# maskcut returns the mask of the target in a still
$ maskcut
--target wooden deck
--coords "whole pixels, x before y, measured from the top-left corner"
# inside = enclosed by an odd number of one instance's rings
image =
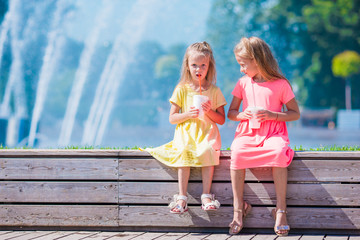
[[[103,240],[107,239],[114,240],[126,240],[130,239],[135,240],[176,240],[180,239],[185,240],[273,240],[277,239],[296,240],[360,240],[360,236],[352,235],[332,235],[296,234],[291,234],[285,238],[280,238],[273,234],[260,234],[242,233],[235,236],[231,236],[227,234],[215,233],[200,233],[166,232],[115,232],[75,231],[0,231],[0,239],[5,240],[53,240],[57,239],[62,240]]]
[[[212,213],[203,212],[200,207],[201,183],[201,173],[199,169],[192,169],[189,187],[189,212],[180,216],[169,213],[168,204],[177,190],[177,171],[158,162],[148,154],[140,151],[98,150],[0,150],[0,230],[6,231],[19,230],[31,231],[36,230],[112,231],[108,234],[120,231],[141,231],[143,235],[153,232],[181,232],[194,234],[208,232],[215,234],[223,234],[227,232],[229,223],[232,218],[232,194],[229,170],[229,151],[222,151],[220,165],[216,167],[212,190],[223,206],[217,211]],[[288,204],[288,218],[292,234],[316,234],[342,234],[347,236],[360,234],[360,152],[296,152],[294,160],[289,168],[289,179],[287,200]],[[268,234],[273,237],[272,230],[274,222],[270,213],[275,205],[275,194],[270,167],[247,170],[245,193],[245,199],[253,205],[253,210],[246,220],[244,231],[249,233]]]

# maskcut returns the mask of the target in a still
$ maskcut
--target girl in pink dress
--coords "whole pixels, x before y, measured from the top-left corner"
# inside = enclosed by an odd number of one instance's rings
[[[235,134],[235,138],[231,146],[231,177],[234,202],[234,213],[233,220],[230,224],[229,234],[237,234],[243,228],[243,220],[251,209],[251,205],[243,200],[245,173],[245,168],[266,167],[272,167],[277,201],[276,208],[272,213],[275,220],[274,232],[278,235],[283,236],[287,235],[290,229],[286,217],[287,168],[293,159],[294,151],[288,146],[289,142],[286,124],[287,121],[293,121],[299,119],[300,115],[299,108],[289,82],[281,73],[277,63],[269,47],[263,40],[255,37],[241,39],[234,49],[235,57],[240,66],[240,70],[245,74],[237,83],[232,93],[233,97],[228,114],[229,120],[240,121]],[[284,104],[287,111],[281,111]],[[242,102],[242,111],[238,110]]]

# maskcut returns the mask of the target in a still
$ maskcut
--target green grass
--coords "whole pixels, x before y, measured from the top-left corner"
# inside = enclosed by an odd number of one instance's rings
[[[323,146],[312,148],[306,148],[301,145],[299,146],[295,146],[291,148],[295,151],[360,151],[360,145],[354,146],[340,146],[336,145],[330,146]],[[230,150],[230,148],[225,148],[221,150]]]
[[[322,146],[314,148],[305,148],[300,145],[301,146],[294,146],[293,150],[294,149],[296,151],[360,151],[360,145],[354,146],[340,146],[336,145],[328,146]]]
[[[57,149],[74,150],[138,150],[139,148],[138,146],[128,147],[106,147],[88,146],[76,146],[72,145],[70,146],[54,148],[44,148],[47,149]],[[19,147],[9,147],[0,145],[0,150],[3,149],[39,149],[37,148],[25,146]]]

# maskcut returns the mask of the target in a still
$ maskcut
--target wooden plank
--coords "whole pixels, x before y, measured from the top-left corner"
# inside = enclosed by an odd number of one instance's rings
[[[53,156],[58,157],[67,157],[71,156],[86,157],[118,157],[122,158],[133,157],[153,158],[150,154],[146,152],[137,150],[113,150],[91,149],[0,149],[0,158],[7,157],[28,157],[45,156],[49,157]],[[294,159],[309,159],[313,158],[332,159],[360,159],[360,151],[295,151]],[[221,150],[221,158],[230,158],[231,154],[231,150]]]
[[[274,234],[262,234],[258,235],[254,236],[255,237],[250,240],[274,240],[278,237]]]
[[[118,226],[118,207],[115,205],[44,205],[0,205],[0,226],[23,226],[21,227],[30,226],[72,226],[70,227],[78,226],[94,226],[109,227]]]
[[[357,170],[360,169],[360,160],[341,160],[337,161],[319,160],[299,160],[293,161],[289,168],[288,174],[289,176],[289,181],[297,181],[334,182],[360,182],[360,172]]]
[[[56,239],[60,239],[65,236],[71,235],[72,234],[77,232],[69,231],[56,231],[58,232],[53,232],[47,235],[40,237],[36,238],[36,240],[43,240]]]
[[[359,159],[360,161],[360,151],[295,151],[294,158],[295,159],[309,159],[313,158],[320,159],[318,158],[327,159]],[[125,157],[125,158],[129,156],[140,157],[147,157],[151,158],[153,156],[147,152],[135,150],[120,150],[119,152],[119,156],[120,158]],[[222,150],[220,154],[221,158],[230,158],[231,154],[231,150]]]
[[[288,181],[313,182],[360,182],[360,161],[356,160],[326,161],[327,160],[294,160],[288,169]],[[119,180],[156,180],[177,181],[177,169],[169,167],[161,163],[154,159],[119,159]],[[246,176],[246,181],[272,181],[272,168],[254,168],[252,169],[247,169]],[[230,160],[220,160],[220,165],[215,167],[214,177],[214,181],[230,181]],[[192,168],[190,178],[191,181],[201,181],[201,168]]]
[[[302,236],[301,235],[293,234],[290,232],[288,236],[287,235],[286,240],[299,240],[303,238],[301,238]]]
[[[227,240],[229,238],[229,234],[223,234],[213,233],[209,235],[204,238],[204,240]]]
[[[96,204],[105,203],[118,203],[118,182],[43,182],[5,181],[0,183],[1,194],[0,195],[0,202],[9,202],[13,203],[28,202],[33,203],[37,202],[41,203],[98,203]]]
[[[52,233],[51,231],[26,231],[28,234],[25,235],[20,237],[16,238],[16,240],[24,240],[37,239],[41,237],[45,236]]]
[[[18,239],[22,238],[20,237],[24,237],[29,234],[30,234],[29,232],[21,231],[16,231],[9,233],[5,235],[2,235],[1,238],[3,240]]]
[[[360,184],[288,184],[287,205],[312,206],[360,206],[360,199],[358,195],[360,191]],[[141,204],[145,202],[152,204],[167,204],[171,202],[174,194],[178,192],[178,183],[155,182],[119,182],[119,204]],[[276,205],[276,196],[274,184],[270,183],[245,183],[244,198],[254,205]],[[221,204],[233,204],[231,182],[221,183],[216,182],[212,184],[212,191]],[[202,183],[190,183],[188,187],[188,204],[201,204],[200,198],[202,191]]]
[[[165,235],[165,233],[159,232],[147,232],[143,234],[135,237],[131,239],[138,240],[145,240],[156,239],[161,236]]]
[[[88,149],[90,150],[82,149],[0,149],[0,158],[15,157],[56,157],[56,158],[63,157],[71,157],[69,156],[76,157],[118,157],[120,150],[114,150]]]
[[[118,158],[59,158],[4,158],[0,158],[0,179],[11,180],[64,180],[62,179],[71,180],[118,180]]]
[[[360,160],[360,151],[295,151],[294,158],[294,159],[298,159],[298,158],[302,159],[311,158],[319,159],[320,158],[329,160],[334,159],[332,160],[341,159],[356,159]]]
[[[11,233],[11,231],[0,231],[0,236],[6,234]]]
[[[231,236],[229,239],[230,240],[249,240],[253,239],[256,235],[260,235],[258,234],[254,234],[242,233],[240,234]],[[261,235],[262,237],[262,234]]]
[[[90,232],[86,231],[88,232],[77,232],[67,236],[60,238],[63,240],[75,240],[86,239],[96,234],[96,232]]]
[[[346,235],[340,235],[342,236],[336,235],[327,235],[325,239],[326,240],[348,240],[348,236]]]
[[[210,233],[190,233],[186,235],[185,239],[188,240],[192,240],[207,239],[208,236],[210,236]],[[138,239],[136,238],[135,238],[136,240]]]
[[[310,235],[306,234],[308,235],[303,235],[301,238],[301,240],[322,240],[326,237],[323,235],[314,235],[308,234]]]
[[[132,239],[137,236],[139,236],[145,233],[143,232],[130,232],[126,231],[128,232],[119,233],[116,235],[110,238],[112,240],[125,240]]]
[[[319,159],[327,160],[348,159],[356,159],[360,160],[360,151],[295,151],[294,155],[294,159],[296,160],[301,159]],[[231,151],[229,150],[222,150],[220,156],[223,158],[230,158],[231,156]]]
[[[190,207],[187,213],[180,215],[170,213],[168,208],[164,206],[121,206],[120,211],[120,226],[137,226],[148,227],[152,226],[173,227],[202,227],[206,228],[217,227],[228,227],[233,215],[231,207],[221,207],[217,212],[206,212],[201,210],[200,206]],[[345,229],[360,229],[360,209],[356,208],[288,208],[288,220],[291,228],[296,229]],[[271,215],[271,208],[261,207],[253,207],[252,211],[246,219],[245,224],[245,228],[268,228],[273,229],[274,221]]]
[[[211,234],[207,233],[188,233],[190,234],[186,235],[186,239],[189,240],[196,240],[207,239],[207,237]]]
[[[97,233],[91,236],[89,236],[83,239],[86,240],[98,240],[111,239],[109,238],[113,239],[110,237],[118,236],[119,234],[119,232],[97,232]]]
[[[166,233],[166,234],[161,236],[155,239],[158,240],[171,240],[186,239],[186,236],[190,233],[183,233],[173,232],[169,232],[171,233]]]

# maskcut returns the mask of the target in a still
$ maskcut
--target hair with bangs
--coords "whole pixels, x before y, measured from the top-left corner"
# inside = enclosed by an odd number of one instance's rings
[[[206,75],[206,80],[212,84],[216,85],[216,73],[215,60],[213,55],[213,51],[208,43],[204,41],[205,42],[200,42],[194,43],[187,48],[183,59],[179,84],[183,84],[187,83],[191,81],[191,75],[189,67],[189,57],[193,54],[200,54],[209,57],[209,64],[208,71]]]

